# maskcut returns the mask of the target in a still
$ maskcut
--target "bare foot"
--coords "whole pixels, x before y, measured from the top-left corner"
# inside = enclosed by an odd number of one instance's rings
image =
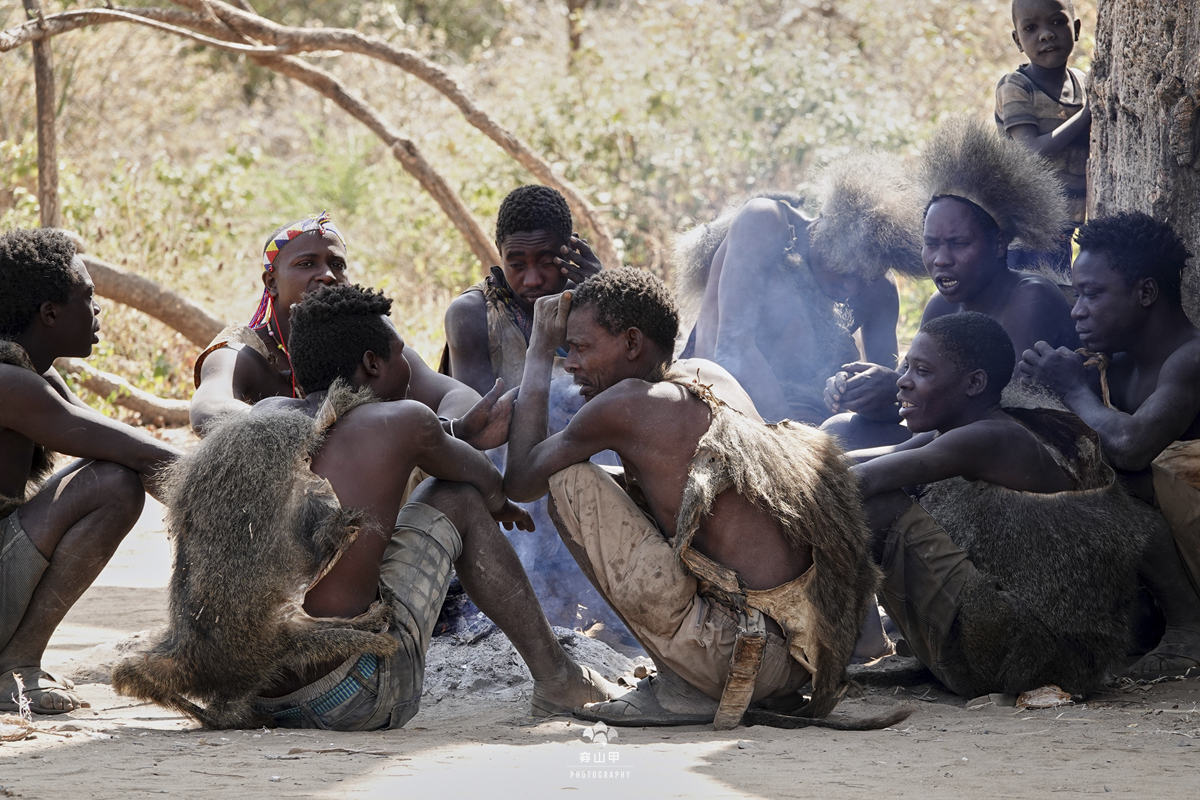
[[[89,705],[74,692],[74,683],[68,679],[43,670],[37,666],[16,667],[0,675],[0,711],[18,711],[20,706],[17,700],[17,684],[13,674],[20,675],[24,688],[23,696],[28,700],[30,709],[33,713],[50,715],[67,713]]]
[[[569,673],[559,679],[536,680],[531,703],[531,716],[549,716],[568,712],[589,703],[604,701],[621,694],[627,690],[609,681],[592,668],[572,663],[569,666]]]
[[[1200,632],[1182,628],[1167,628],[1158,646],[1144,656],[1129,669],[1124,676],[1135,680],[1150,681],[1166,677],[1200,677]]]

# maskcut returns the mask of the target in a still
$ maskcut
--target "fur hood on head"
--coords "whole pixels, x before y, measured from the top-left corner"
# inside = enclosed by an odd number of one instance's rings
[[[926,203],[934,198],[948,195],[963,198],[981,207],[998,225],[1002,234],[1010,238],[1014,246],[1034,250],[1049,250],[1055,248],[1070,219],[1063,190],[1050,163],[1013,140],[1001,137],[994,128],[977,119],[959,116],[951,118],[938,127],[922,149],[920,177]]]

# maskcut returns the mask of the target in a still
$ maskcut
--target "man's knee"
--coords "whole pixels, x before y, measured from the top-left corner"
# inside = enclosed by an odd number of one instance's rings
[[[121,539],[135,525],[143,510],[146,496],[140,473],[114,462],[98,461],[86,467],[92,474],[89,488],[96,493],[99,506],[104,508],[107,518],[113,521],[114,533],[118,533]]]
[[[435,508],[448,518],[461,534],[467,526],[467,521],[471,515],[486,514],[487,510],[482,496],[474,486],[465,483],[440,480],[435,478],[431,478],[422,482],[410,495],[409,502],[421,503]]]

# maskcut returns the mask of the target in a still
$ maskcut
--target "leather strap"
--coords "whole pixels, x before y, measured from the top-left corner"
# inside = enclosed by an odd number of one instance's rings
[[[745,612],[739,612],[739,628],[730,661],[729,673],[713,722],[714,730],[731,730],[739,724],[752,698],[767,641],[765,621],[761,612],[752,608]]]

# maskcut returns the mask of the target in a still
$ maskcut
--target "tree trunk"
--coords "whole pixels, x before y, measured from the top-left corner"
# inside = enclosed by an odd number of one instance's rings
[[[56,146],[56,97],[51,46],[51,42],[48,38],[32,43],[34,65],[37,120],[38,166],[38,196],[41,226],[46,227],[61,227],[61,217],[58,196],[58,180]],[[28,19],[38,19],[40,25],[45,25],[40,0],[23,0]]]
[[[1194,323],[1200,323],[1200,6],[1193,0],[1103,0],[1099,6],[1096,42],[1089,91],[1093,114],[1089,168],[1089,217],[1130,210],[1141,211],[1171,224],[1195,255],[1185,275],[1185,305]]]

